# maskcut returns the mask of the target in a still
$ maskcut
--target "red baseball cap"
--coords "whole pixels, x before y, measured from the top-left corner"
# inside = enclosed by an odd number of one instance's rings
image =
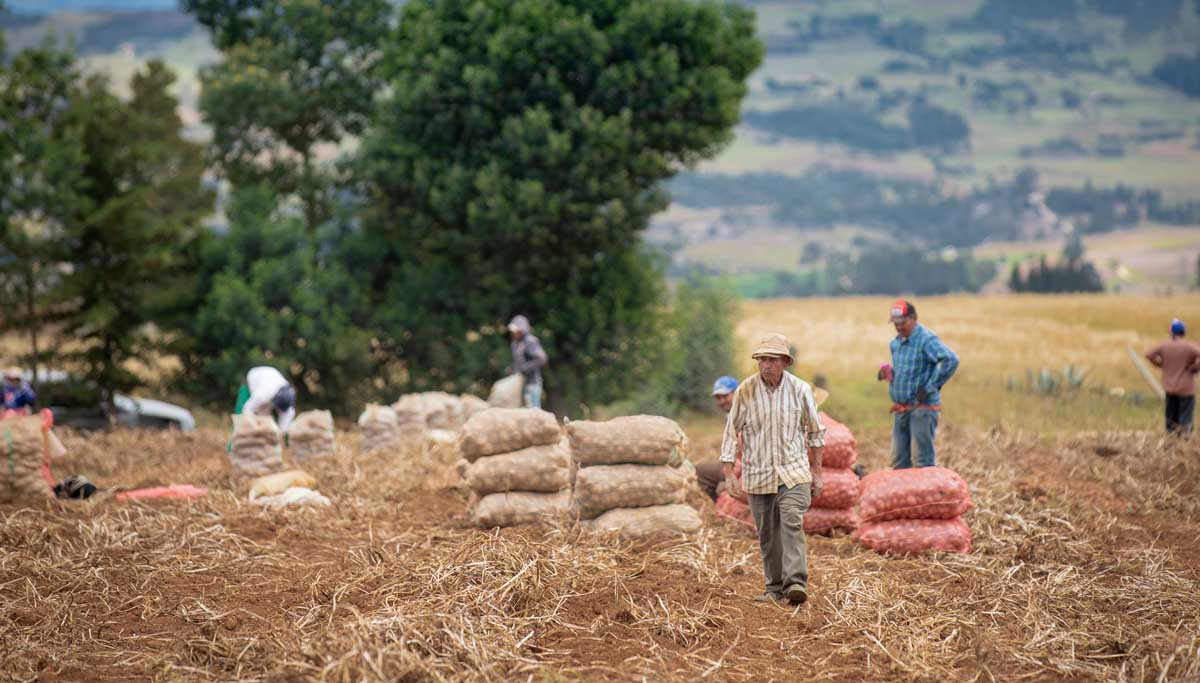
[[[910,302],[906,300],[897,300],[891,304],[889,315],[891,323],[896,323],[912,317],[916,317],[916,310],[914,305]]]

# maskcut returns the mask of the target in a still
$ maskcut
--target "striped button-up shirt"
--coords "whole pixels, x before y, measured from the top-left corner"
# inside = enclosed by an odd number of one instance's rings
[[[889,388],[890,399],[895,403],[902,405],[940,405],[940,389],[953,375],[959,364],[958,356],[952,351],[930,330],[919,323],[907,339],[897,336],[890,344],[894,377]],[[917,395],[920,390],[927,394],[920,400]]]
[[[724,432],[720,461],[733,463],[736,458],[740,433],[742,452],[742,485],[747,494],[776,494],[781,483],[789,487],[812,481],[808,458],[808,449],[823,447],[825,429],[819,418],[813,392],[809,384],[785,371],[780,384],[772,389],[765,384],[757,373],[741,383],[736,391]]]

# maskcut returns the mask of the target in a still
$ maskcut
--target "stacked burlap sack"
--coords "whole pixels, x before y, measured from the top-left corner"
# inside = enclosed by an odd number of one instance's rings
[[[826,429],[822,463],[823,482],[824,486],[821,494],[811,504],[803,519],[804,530],[809,533],[831,533],[834,528],[852,532],[858,526],[859,520],[856,508],[859,497],[859,479],[852,469],[857,459],[857,441],[849,428],[822,412],[819,416]],[[718,514],[755,528],[755,524],[747,503],[733,498],[723,490],[715,502]],[[740,483],[742,464],[739,457],[734,469],[734,473]]]
[[[811,503],[810,509],[804,516],[804,530],[810,533],[830,533],[834,528],[852,532],[859,524],[856,508],[859,501],[859,479],[852,469],[857,459],[857,442],[850,428],[822,412],[819,417],[825,428],[825,445],[822,458],[823,490]]]
[[[472,492],[471,516],[473,523],[481,527],[503,527],[564,517],[570,506],[570,457],[554,414],[536,409],[510,409],[496,408],[476,413],[463,425],[458,444],[461,455],[467,463],[461,474]]]
[[[289,426],[287,439],[290,452],[296,463],[303,464],[314,459],[332,457],[336,450],[334,424],[331,412],[324,410],[310,410],[299,414]]]
[[[47,410],[40,414],[10,417],[0,420],[0,502],[18,502],[51,497],[52,480],[49,474],[49,431],[52,424],[52,417]]]
[[[407,434],[430,431],[457,432],[472,415],[490,407],[486,401],[470,394],[455,395],[444,392],[422,392],[404,395],[391,406],[397,415],[400,432]]]
[[[366,453],[377,451],[394,451],[400,448],[403,438],[396,413],[391,407],[377,404],[368,404],[358,419],[358,424],[361,432],[360,451]]]
[[[933,550],[965,553],[970,551],[970,530],[960,517],[972,506],[966,482],[955,472],[942,466],[874,472],[861,480],[860,514],[862,523],[852,537],[865,547],[887,554],[916,554]]]
[[[272,416],[249,413],[233,414],[233,433],[230,452],[231,467],[235,476],[246,476],[255,477],[281,470],[283,463],[280,431]]]
[[[639,415],[617,418],[604,422],[581,421],[568,423],[567,432],[576,471],[572,507],[585,531],[616,531],[620,536],[629,538],[669,533],[690,533],[700,529],[702,522],[696,511],[683,503],[695,480],[695,469],[687,459],[687,437],[677,423],[665,417]]]

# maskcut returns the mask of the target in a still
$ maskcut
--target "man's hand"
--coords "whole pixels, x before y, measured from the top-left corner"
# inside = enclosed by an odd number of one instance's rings
[[[725,491],[732,497],[738,500],[745,501],[745,494],[737,478],[731,474],[726,476],[725,481]]]
[[[811,500],[816,500],[820,495],[823,489],[823,474],[820,472],[813,472],[811,485],[812,489],[811,496]]]

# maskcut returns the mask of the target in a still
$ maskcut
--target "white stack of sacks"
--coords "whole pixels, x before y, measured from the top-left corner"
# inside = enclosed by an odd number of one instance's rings
[[[234,475],[256,477],[281,470],[283,466],[281,436],[279,429],[272,416],[247,413],[233,415],[234,428],[230,453],[231,464]]]
[[[391,407],[377,404],[368,404],[358,419],[358,423],[361,432],[360,451],[364,453],[375,451],[396,451],[401,447],[402,437],[396,413]]]
[[[568,423],[567,430],[574,464],[578,469],[575,475],[573,509],[581,519],[581,527],[586,531],[616,531],[620,536],[629,538],[668,533],[692,533],[703,525],[697,511],[683,503],[695,480],[695,470],[687,459],[687,437],[677,423],[665,417],[638,415],[599,422],[585,421]]]
[[[822,465],[824,487],[820,496],[812,501],[810,509],[804,516],[804,530],[809,533],[829,533],[835,529],[851,532],[859,526],[859,517],[856,509],[860,495],[858,477],[852,469],[857,459],[857,443],[851,429],[822,412],[819,417],[826,429]]]
[[[443,392],[422,392],[404,395],[391,406],[397,415],[400,431],[406,436],[413,437],[424,436],[435,442],[452,442],[466,420],[474,414],[488,408],[488,404],[480,398],[467,394],[459,396]]]
[[[288,446],[294,460],[301,465],[313,459],[333,457],[336,449],[334,425],[331,413],[326,410],[310,410],[299,414],[288,428]]]
[[[514,409],[494,408],[474,414],[463,426],[458,442],[461,455],[467,463],[462,472],[465,480],[472,490],[471,519],[477,525],[485,528],[510,526],[566,517],[570,506],[570,458],[554,414],[536,409]]]

